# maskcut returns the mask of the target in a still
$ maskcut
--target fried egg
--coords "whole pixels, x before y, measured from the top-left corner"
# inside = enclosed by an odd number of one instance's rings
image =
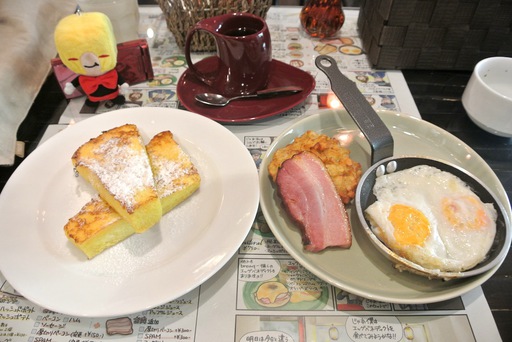
[[[484,260],[493,243],[496,232],[497,211],[491,203],[483,203],[473,191],[459,178],[452,174],[427,165],[422,165],[403,170],[377,177],[373,192],[378,200],[366,209],[365,214],[371,223],[372,229],[379,239],[397,254],[425,268],[449,272],[456,272],[468,270]]]

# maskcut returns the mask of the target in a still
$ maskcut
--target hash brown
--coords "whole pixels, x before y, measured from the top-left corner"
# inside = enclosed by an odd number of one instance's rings
[[[275,183],[278,171],[284,161],[303,151],[308,151],[319,157],[322,161],[335,185],[337,192],[344,204],[348,203],[354,198],[357,185],[361,177],[362,173],[361,165],[350,158],[350,151],[346,148],[342,147],[336,139],[323,134],[308,130],[302,135],[294,139],[294,141],[288,145],[277,150],[268,166],[268,172]]]

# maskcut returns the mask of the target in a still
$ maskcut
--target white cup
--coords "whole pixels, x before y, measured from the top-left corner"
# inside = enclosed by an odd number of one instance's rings
[[[464,91],[462,98],[463,105],[470,119],[477,125],[483,129],[493,134],[504,137],[512,137],[512,58],[504,57],[492,57],[480,61],[475,67],[471,77]]]
[[[138,39],[139,12],[137,0],[77,0],[77,4],[82,12],[102,12],[108,16],[112,24],[117,43]]]

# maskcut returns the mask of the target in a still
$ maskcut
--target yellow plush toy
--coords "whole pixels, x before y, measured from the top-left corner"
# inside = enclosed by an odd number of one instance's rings
[[[97,107],[101,101],[111,100],[114,104],[125,104],[125,98],[122,93],[129,87],[115,69],[117,62],[117,45],[110,20],[105,14],[97,12],[85,12],[67,16],[59,22],[55,30],[54,36],[56,48],[63,63],[71,70],[79,75],[73,82],[67,83],[64,90],[66,94],[71,94],[79,85],[88,97],[86,104],[93,107]]]

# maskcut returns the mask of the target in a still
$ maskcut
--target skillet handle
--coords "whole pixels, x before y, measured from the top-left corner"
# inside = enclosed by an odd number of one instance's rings
[[[372,165],[381,160],[393,156],[394,142],[390,131],[359,90],[354,82],[350,80],[340,72],[336,62],[331,56],[319,55],[315,61],[316,66],[325,73],[331,82],[331,86],[332,90],[342,103],[349,114],[363,133],[370,144],[371,148],[371,163]]]

